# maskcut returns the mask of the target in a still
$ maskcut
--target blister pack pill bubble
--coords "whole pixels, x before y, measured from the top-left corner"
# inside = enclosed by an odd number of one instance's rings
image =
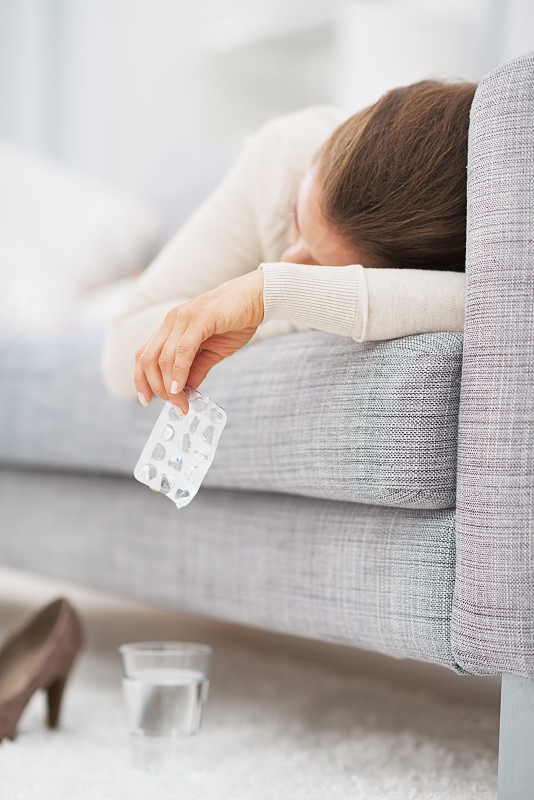
[[[190,409],[186,416],[181,417],[175,406],[167,402],[160,414],[149,436],[134,470],[134,475],[137,480],[172,500],[178,508],[186,506],[195,496],[213,460],[219,440],[227,420],[225,411],[210,399],[197,390],[185,387]]]

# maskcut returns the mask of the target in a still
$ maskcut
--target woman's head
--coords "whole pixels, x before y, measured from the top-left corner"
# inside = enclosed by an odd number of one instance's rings
[[[377,103],[351,117],[336,130],[321,149],[312,168],[301,185],[295,208],[297,231],[301,236],[300,255],[295,240],[284,255],[283,260],[304,260],[306,246],[317,263],[342,265],[359,262],[367,267],[401,267],[460,271],[464,269],[465,249],[467,141],[470,109],[476,85],[469,83],[443,83],[435,81],[424,81],[387,92]]]

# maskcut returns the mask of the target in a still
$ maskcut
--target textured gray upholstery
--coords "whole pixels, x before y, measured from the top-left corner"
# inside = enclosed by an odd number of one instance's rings
[[[424,335],[373,345],[359,345],[348,339],[312,332],[292,335],[250,347],[218,366],[203,388],[227,409],[229,419],[207,482],[226,491],[205,489],[182,511],[134,480],[131,471],[162,404],[144,410],[136,400],[126,404],[110,398],[102,384],[98,364],[102,337],[88,334],[38,342],[13,340],[1,347],[0,415],[4,420],[0,438],[0,506],[7,523],[0,527],[1,562],[195,612],[435,662],[457,670],[450,649],[450,617],[454,579],[454,509],[418,509],[422,505],[453,505],[462,336],[454,334]]]
[[[316,332],[293,334],[246,348],[218,366],[201,388],[228,411],[228,423],[204,485],[217,488],[261,490],[409,508],[455,507],[457,421],[462,337],[457,334],[430,334],[371,344],[358,344],[349,339]],[[87,334],[38,342],[13,340],[0,345],[0,417],[6,421],[0,432],[0,461],[113,472],[130,476],[162,404],[160,400],[144,410],[137,401],[124,404],[109,397],[102,383],[98,366],[101,337]]]
[[[454,511],[398,509],[252,492],[236,492],[201,489],[194,502],[178,512],[172,504],[128,478],[65,475],[0,470],[0,507],[12,522],[0,532],[0,560],[11,565],[121,593],[162,605],[261,627],[364,647],[397,656],[437,662],[455,670],[450,647],[450,611],[454,581]],[[24,504],[25,486],[32,482],[32,502]]]
[[[457,520],[457,578],[452,625],[453,645],[457,660],[471,673],[511,673],[534,678],[534,53],[508,63],[485,78],[477,92],[472,110],[468,173],[468,230],[466,318],[459,429]]]

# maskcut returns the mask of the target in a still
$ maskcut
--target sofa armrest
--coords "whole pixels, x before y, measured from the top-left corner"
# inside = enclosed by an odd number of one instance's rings
[[[473,673],[510,673],[534,677],[534,52],[505,64],[484,78],[476,93],[471,114],[468,171],[468,202],[466,315],[459,423],[457,502],[457,572],[452,635],[457,662]]]

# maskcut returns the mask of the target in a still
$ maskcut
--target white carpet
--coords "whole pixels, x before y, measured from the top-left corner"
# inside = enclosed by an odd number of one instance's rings
[[[201,733],[187,740],[173,770],[155,774],[132,767],[120,682],[120,671],[116,647],[120,642],[150,638],[195,638],[185,624],[177,630],[170,614],[140,611],[139,606],[111,602],[91,603],[77,603],[87,627],[88,645],[71,680],[64,703],[62,728],[55,733],[44,729],[44,694],[33,699],[20,723],[18,740],[0,744],[0,800],[275,800],[480,800],[495,800],[498,717],[495,705],[448,702],[427,691],[417,692],[280,653],[207,638],[203,630],[197,638],[214,645],[215,657],[210,694]],[[0,600],[0,631],[25,608],[23,603],[6,600],[4,591]],[[39,603],[55,595],[48,592],[37,598]]]

